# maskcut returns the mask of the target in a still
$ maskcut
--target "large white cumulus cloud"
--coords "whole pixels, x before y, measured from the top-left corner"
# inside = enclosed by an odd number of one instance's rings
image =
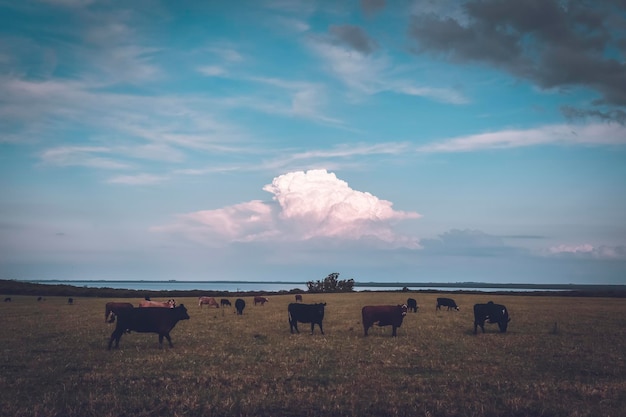
[[[417,212],[394,211],[392,202],[380,199],[370,193],[354,190],[344,181],[325,170],[310,170],[288,173],[277,177],[262,189],[273,195],[271,203],[256,200],[218,209],[200,211],[177,216],[178,222],[172,225],[155,228],[156,230],[181,233],[193,240],[210,244],[234,242],[273,241],[306,241],[317,238],[331,238],[339,240],[359,240],[364,239],[386,243],[395,247],[399,246],[417,248],[419,244],[417,239],[398,234],[393,227],[398,221],[422,217]]]

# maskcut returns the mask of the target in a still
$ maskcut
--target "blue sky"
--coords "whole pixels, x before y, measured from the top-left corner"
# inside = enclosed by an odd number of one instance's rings
[[[198,1],[0,0],[0,278],[22,279],[312,280],[335,272],[358,281],[453,282],[626,283],[626,9],[616,1],[595,1],[584,7],[579,1],[381,1]]]

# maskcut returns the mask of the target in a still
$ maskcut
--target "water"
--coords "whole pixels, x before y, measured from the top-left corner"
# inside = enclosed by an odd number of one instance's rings
[[[28,282],[34,283],[58,285],[68,285],[80,287],[98,288],[102,287],[118,289],[155,291],[181,291],[196,290],[236,292],[261,291],[273,292],[288,291],[296,289],[306,291],[307,287],[305,282],[268,282],[236,281],[106,281],[102,280],[92,281],[33,280]],[[411,290],[460,291],[480,291],[484,292],[507,291],[560,291],[563,289],[553,289],[521,288],[510,287],[506,288],[460,287],[414,286],[407,286]],[[388,286],[384,285],[367,285],[372,283],[355,284],[354,290],[359,291],[394,291],[402,290],[403,285]]]

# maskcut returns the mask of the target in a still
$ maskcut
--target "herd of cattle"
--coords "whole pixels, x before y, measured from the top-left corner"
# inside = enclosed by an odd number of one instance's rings
[[[176,305],[175,300],[171,299],[165,302],[151,301],[147,299],[139,303],[139,308],[135,308],[132,303],[122,302],[108,302],[105,307],[105,322],[112,323],[117,320],[115,329],[111,335],[108,345],[109,351],[114,341],[117,349],[121,336],[132,331],[146,333],[157,333],[159,338],[159,346],[162,347],[163,338],[166,338],[170,346],[173,346],[169,333],[180,320],[186,320],[190,318],[184,304]],[[409,311],[417,312],[418,307],[415,299],[409,298],[406,304],[398,305],[384,305],[364,306],[361,311],[364,336],[368,336],[368,329],[374,325],[383,326],[392,326],[392,336],[397,336],[397,328],[401,327],[404,318]],[[297,323],[310,323],[312,335],[316,324],[323,335],[323,320],[326,303],[308,304],[302,304],[302,296],[297,294],[295,303],[288,304],[288,316],[291,334],[295,331],[299,333]],[[474,335],[479,327],[485,332],[484,326],[485,322],[498,324],[501,333],[506,332],[510,319],[507,309],[504,305],[496,304],[491,301],[485,304],[474,304]],[[221,299],[219,304],[213,297],[199,297],[198,305],[201,309],[204,304],[216,308],[232,306],[228,299]],[[460,309],[452,298],[437,298],[436,310],[446,307],[457,311]],[[242,315],[245,307],[245,301],[239,297],[235,302],[235,310],[238,315]],[[263,305],[269,301],[266,297],[254,296],[254,305],[259,304]]]

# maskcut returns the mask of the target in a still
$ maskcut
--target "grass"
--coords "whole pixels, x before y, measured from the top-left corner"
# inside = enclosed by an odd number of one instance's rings
[[[373,327],[368,338],[364,338],[359,309],[366,304],[396,304],[406,301],[407,293],[361,293],[343,294],[304,294],[305,303],[327,302],[323,336],[317,327],[313,336],[307,323],[299,326],[301,333],[290,335],[286,309],[294,295],[275,295],[266,306],[254,306],[250,296],[243,316],[237,316],[232,309],[198,309],[196,298],[177,298],[188,307],[191,320],[179,322],[171,333],[175,348],[158,348],[158,335],[133,333],[122,336],[119,350],[105,350],[114,325],[104,323],[104,303],[121,299],[75,298],[75,305],[67,305],[67,297],[49,297],[42,303],[32,296],[12,296],[13,302],[0,304],[0,404],[1,416],[322,416],[621,416],[626,408],[626,302],[618,298],[533,297],[478,294],[454,294],[461,311],[435,311],[437,293],[411,293],[420,306],[418,314],[409,313],[395,338],[390,337],[391,327]],[[492,300],[506,305],[512,318],[507,334],[499,334],[496,325],[486,325],[486,334],[473,335],[472,304]],[[136,305],[141,299],[127,299]]]

